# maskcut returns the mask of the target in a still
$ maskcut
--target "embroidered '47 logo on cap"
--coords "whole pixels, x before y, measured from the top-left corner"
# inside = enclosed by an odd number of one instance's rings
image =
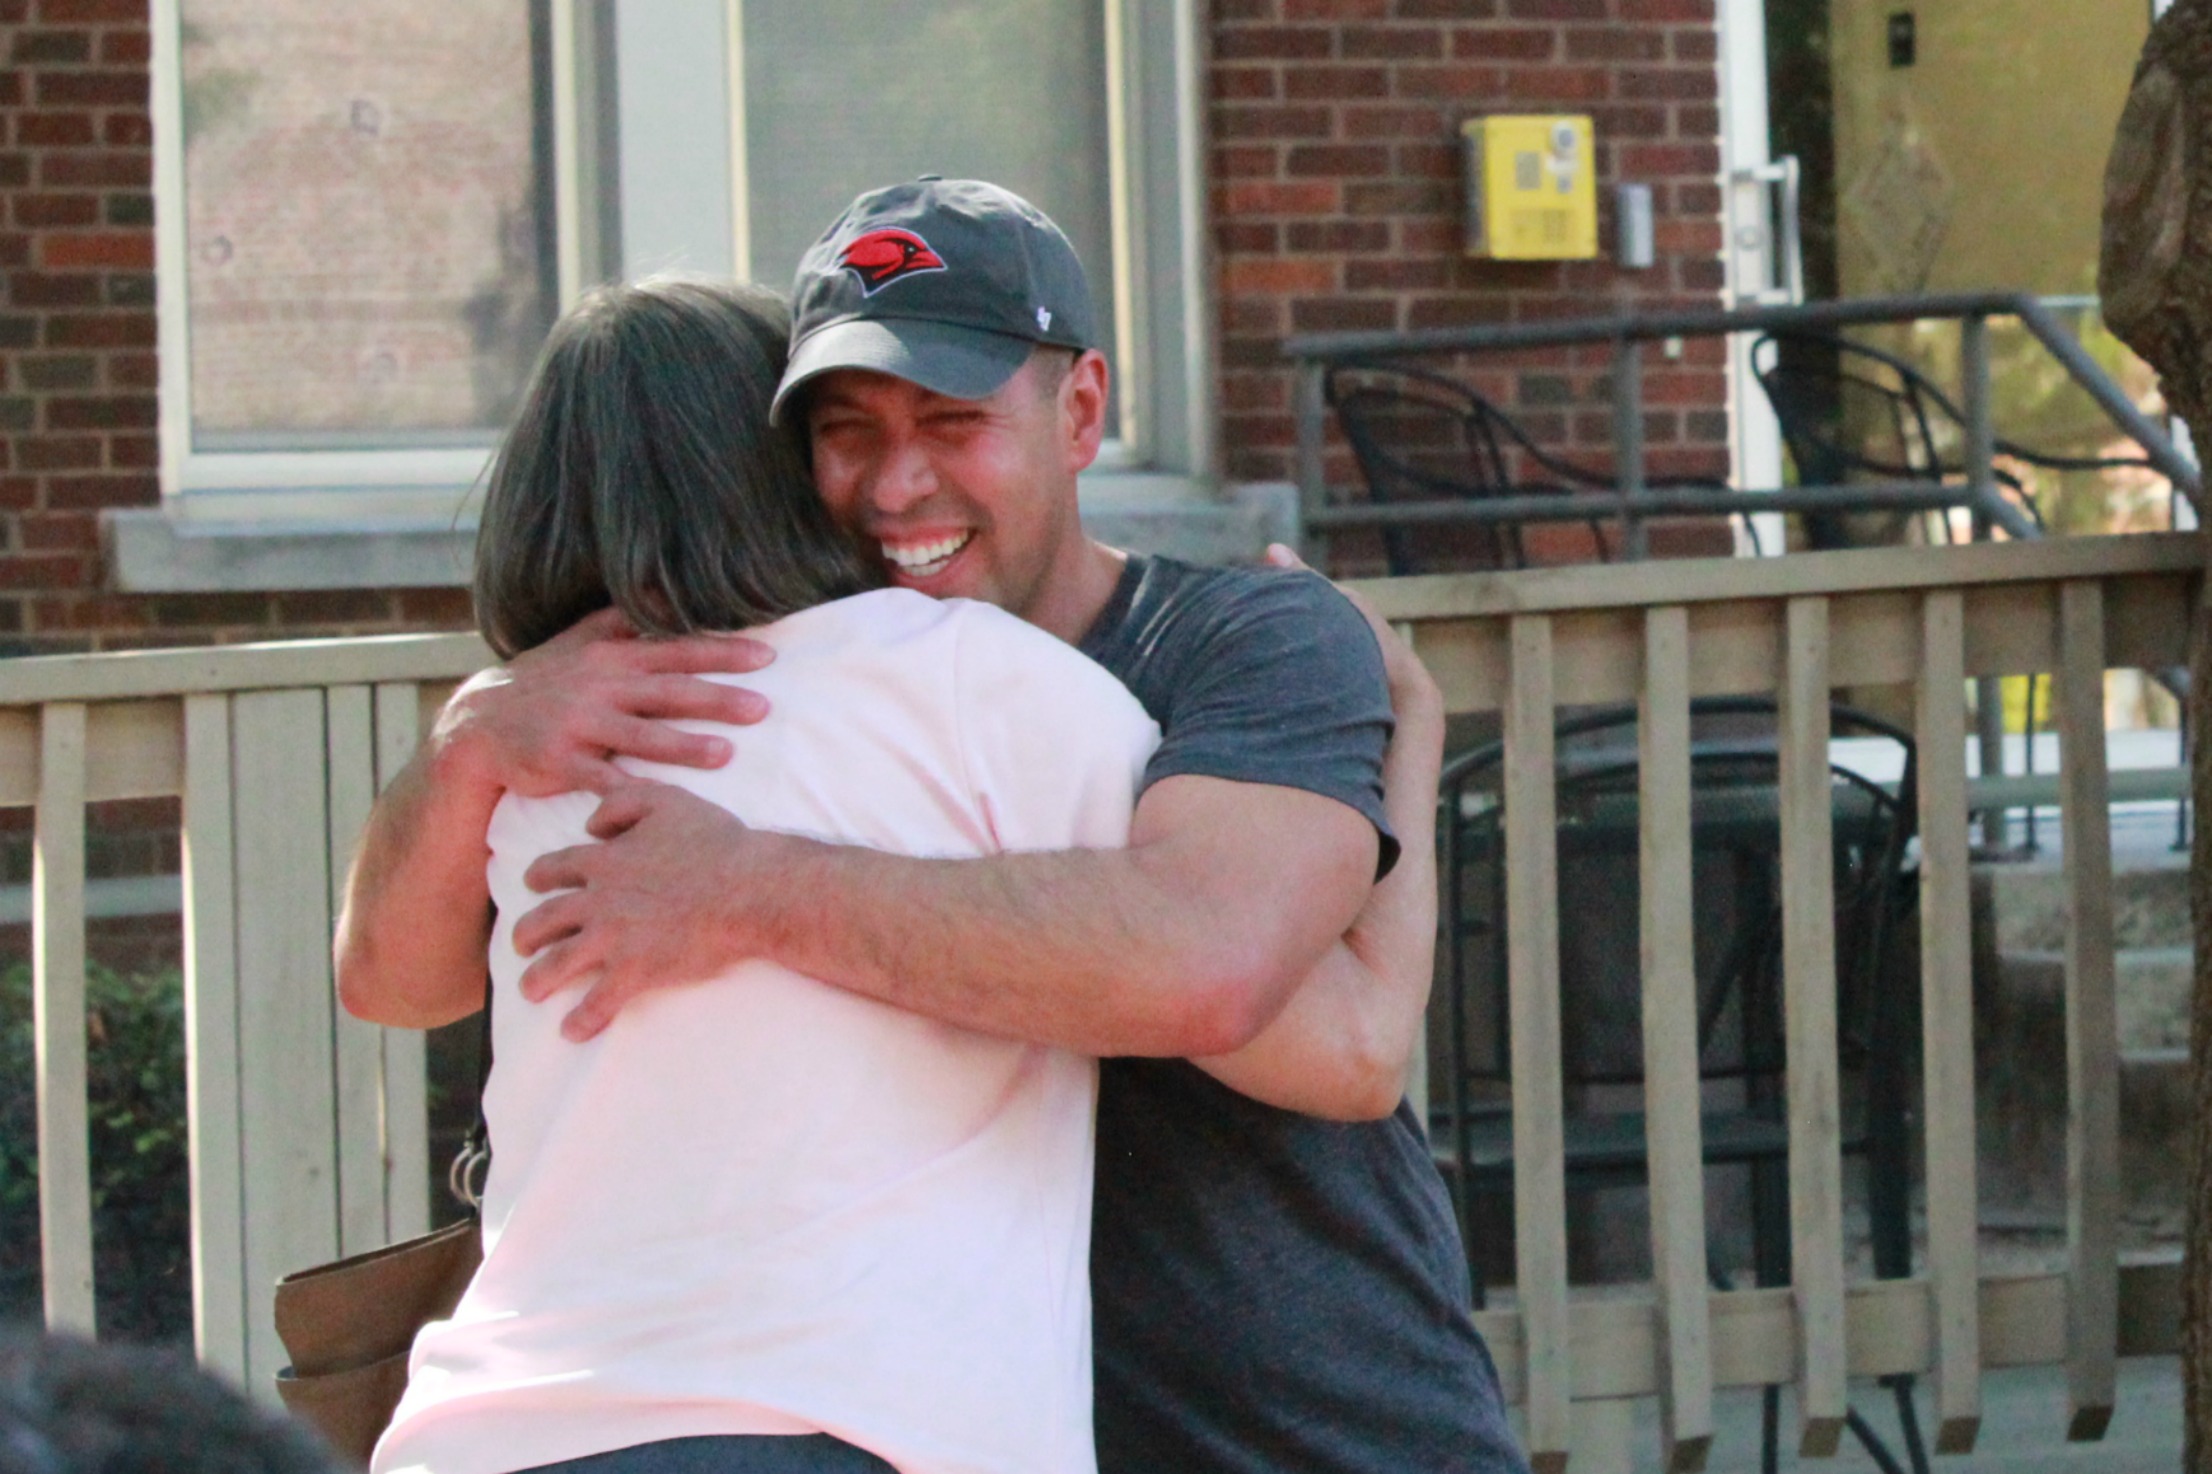
[[[846,246],[839,257],[839,265],[854,272],[861,285],[864,296],[870,296],[891,283],[909,276],[948,269],[946,264],[921,236],[900,228],[880,228],[858,237]]]

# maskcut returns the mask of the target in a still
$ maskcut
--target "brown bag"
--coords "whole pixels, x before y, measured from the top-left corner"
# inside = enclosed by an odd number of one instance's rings
[[[449,1316],[482,1260],[481,1233],[474,1217],[434,1232],[284,1277],[275,1290],[275,1325],[292,1363],[275,1377],[278,1393],[289,1411],[316,1429],[341,1454],[364,1467],[406,1387],[409,1353],[416,1333],[426,1323]]]

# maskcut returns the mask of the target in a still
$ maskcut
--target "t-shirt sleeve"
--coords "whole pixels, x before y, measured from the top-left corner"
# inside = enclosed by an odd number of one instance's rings
[[[1379,834],[1378,879],[1395,865],[1400,848],[1383,809],[1382,763],[1394,726],[1381,652],[1364,616],[1329,582],[1311,573],[1256,573],[1179,664],[1178,682],[1163,741],[1146,770],[1144,785],[1185,774],[1297,788],[1342,801],[1368,819]]]
[[[1159,730],[1132,694],[1099,665],[1063,642],[993,608],[978,606],[964,611],[956,632],[953,698],[969,785],[1000,848],[1007,851],[1118,847],[1126,844],[1141,775],[1159,740]]]

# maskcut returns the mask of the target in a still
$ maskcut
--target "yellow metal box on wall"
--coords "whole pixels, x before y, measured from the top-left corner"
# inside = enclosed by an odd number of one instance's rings
[[[1595,165],[1592,120],[1582,115],[1504,115],[1469,119],[1462,124],[1465,198],[1465,254],[1501,260],[1591,259],[1598,254]]]

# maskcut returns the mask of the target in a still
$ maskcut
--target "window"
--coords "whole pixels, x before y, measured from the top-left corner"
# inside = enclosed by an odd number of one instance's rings
[[[163,512],[116,514],[117,576],[125,588],[284,587],[458,582],[470,529],[460,515],[558,307],[590,280],[680,269],[786,283],[804,247],[860,189],[926,172],[994,178],[1034,200],[1066,227],[1088,265],[1117,374],[1116,432],[1094,481],[1184,494],[1210,472],[1213,378],[1198,204],[1203,191],[1196,0],[396,0],[339,8],[282,0],[154,0],[154,86],[162,373]]]

